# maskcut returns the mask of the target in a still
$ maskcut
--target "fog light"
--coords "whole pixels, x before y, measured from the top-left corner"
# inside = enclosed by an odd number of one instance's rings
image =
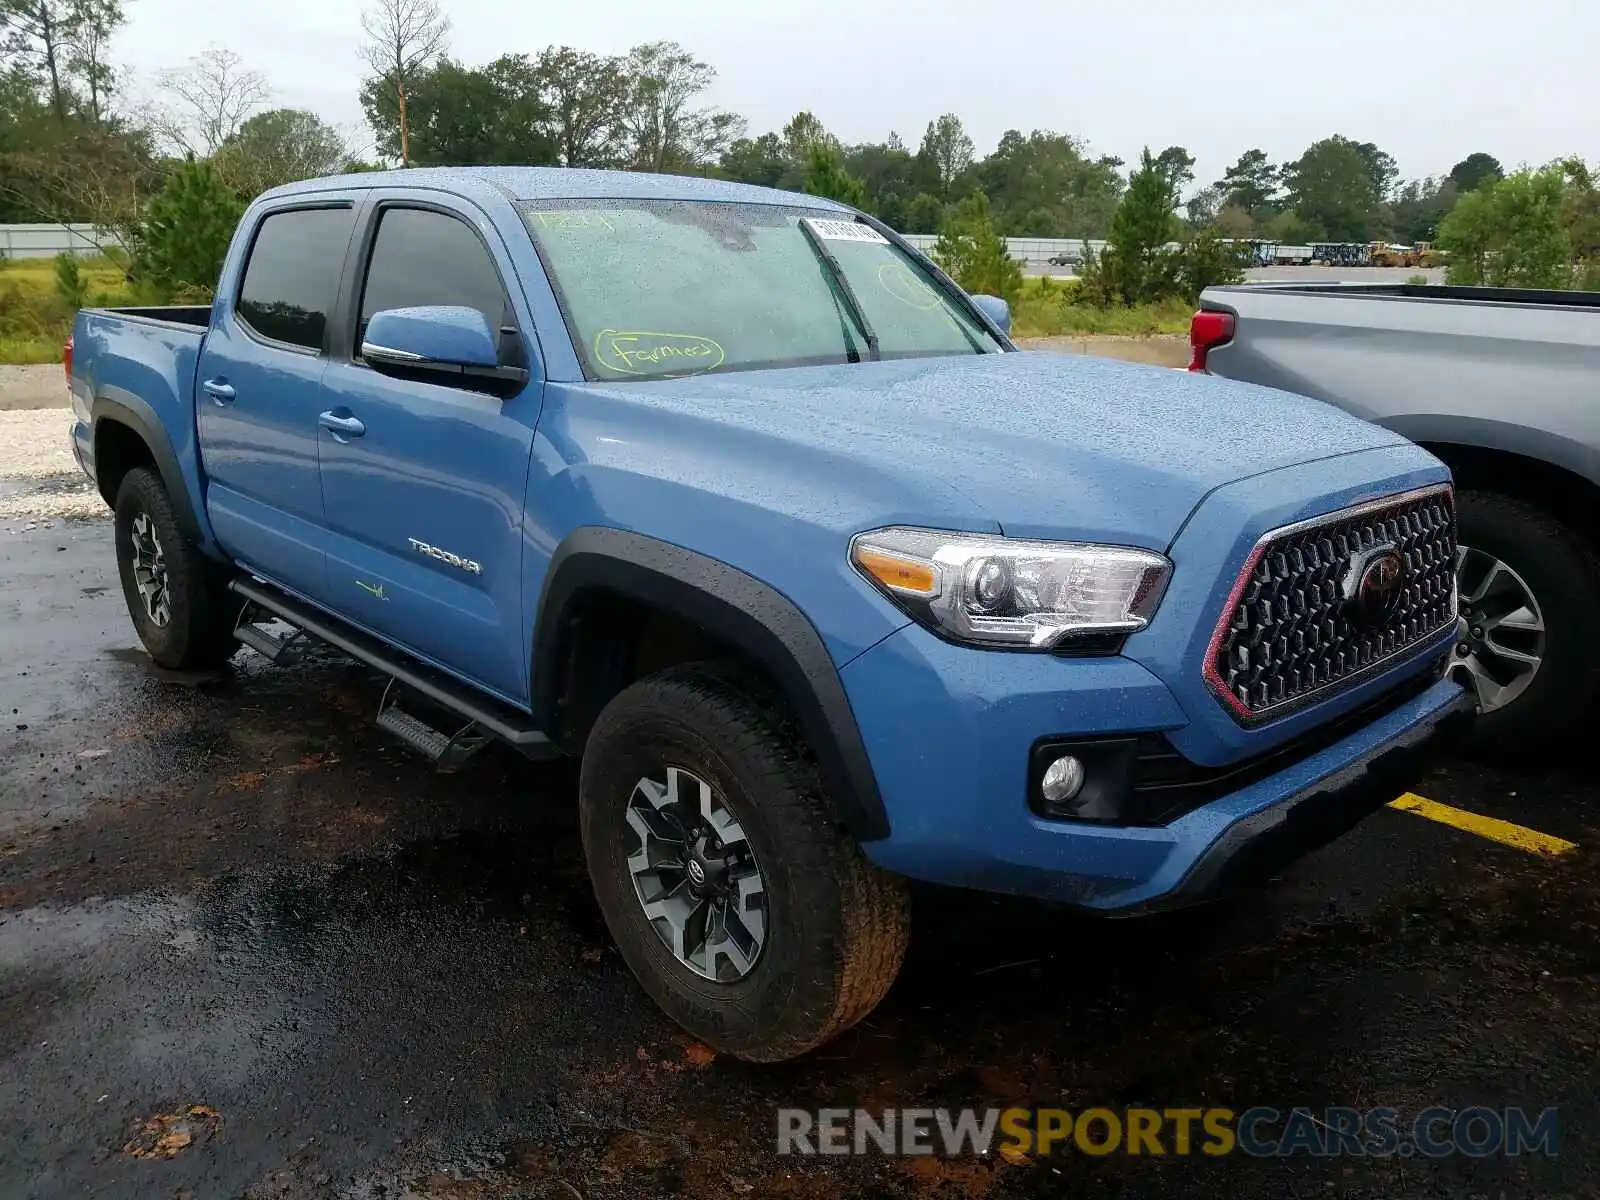
[[[1062,804],[1075,798],[1085,783],[1085,771],[1082,763],[1076,756],[1064,755],[1051,763],[1044,772],[1040,785],[1042,797],[1052,805]]]

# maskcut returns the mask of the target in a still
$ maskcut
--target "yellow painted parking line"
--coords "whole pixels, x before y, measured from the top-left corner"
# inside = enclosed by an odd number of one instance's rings
[[[1409,813],[1531,853],[1553,856],[1561,855],[1577,849],[1576,843],[1505,821],[1480,815],[1439,803],[1411,793],[1407,793],[1388,803],[1390,808]]]

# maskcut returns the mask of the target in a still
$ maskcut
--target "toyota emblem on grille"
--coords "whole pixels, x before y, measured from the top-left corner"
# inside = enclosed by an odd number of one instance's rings
[[[1355,557],[1344,578],[1342,589],[1345,605],[1351,616],[1364,625],[1373,626],[1381,624],[1393,616],[1403,595],[1405,583],[1405,569],[1403,557],[1393,545],[1383,544],[1365,551]]]

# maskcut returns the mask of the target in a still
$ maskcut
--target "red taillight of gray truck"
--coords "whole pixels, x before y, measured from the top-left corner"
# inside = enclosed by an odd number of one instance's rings
[[[69,389],[71,385],[73,369],[74,343],[73,337],[69,335],[63,347],[62,356],[65,380]]]
[[[1191,360],[1187,369],[1192,372],[1204,372],[1207,368],[1207,357],[1210,350],[1231,340],[1235,331],[1235,317],[1231,313],[1201,309],[1193,314],[1190,332]]]

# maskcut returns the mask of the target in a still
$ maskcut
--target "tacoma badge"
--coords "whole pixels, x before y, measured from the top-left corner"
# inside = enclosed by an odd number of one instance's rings
[[[474,575],[482,575],[482,565],[476,561],[461,557],[451,552],[434,546],[414,538],[408,538],[409,544],[414,551],[433,558]]]

